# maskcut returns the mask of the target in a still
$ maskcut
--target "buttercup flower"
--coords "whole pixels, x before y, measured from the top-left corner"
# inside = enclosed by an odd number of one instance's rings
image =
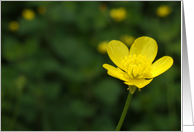
[[[22,15],[25,19],[30,20],[32,20],[35,16],[35,15],[34,11],[29,9],[26,9],[22,11]]]
[[[162,5],[157,8],[156,13],[159,17],[165,17],[171,13],[171,8],[168,6],[166,5]]]
[[[106,53],[107,51],[107,49],[108,41],[103,41],[99,43],[97,48],[98,52],[102,53]]]
[[[125,35],[121,37],[121,41],[125,43],[127,46],[131,46],[133,43],[135,39],[133,36]]]
[[[115,9],[111,9],[110,11],[110,15],[114,20],[119,22],[125,19],[126,17],[127,12],[125,8],[121,7],[122,8]]]
[[[17,21],[11,21],[9,24],[9,28],[11,31],[15,31],[19,29],[19,25]]]
[[[135,86],[140,89],[139,90],[150,83],[153,79],[155,77],[161,74],[167,70],[171,67],[173,63],[173,59],[169,56],[164,56],[159,59],[153,63],[152,63],[155,58],[157,54],[158,48],[157,44],[155,40],[149,37],[144,36],[142,37],[136,38],[129,51],[126,45],[121,42],[117,40],[114,40],[110,41],[107,47],[107,52],[110,58],[114,63],[117,67],[117,68],[112,66],[108,64],[103,64],[103,67],[109,71],[107,72],[109,75],[122,80],[124,81],[124,83],[130,86]]]

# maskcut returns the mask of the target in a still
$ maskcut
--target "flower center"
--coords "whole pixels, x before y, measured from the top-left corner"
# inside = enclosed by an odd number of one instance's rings
[[[148,57],[147,59],[145,55],[144,56],[140,54],[137,56],[135,53],[132,57],[130,54],[127,58],[127,56],[125,56],[125,60],[122,60],[123,69],[126,73],[126,75],[132,79],[143,79],[141,78],[147,79],[152,78],[152,76],[151,72],[150,72],[152,68],[151,67],[151,63]]]

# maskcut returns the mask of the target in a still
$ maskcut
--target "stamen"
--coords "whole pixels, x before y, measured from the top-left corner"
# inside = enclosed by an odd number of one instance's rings
[[[137,65],[134,65],[133,68],[133,76],[136,77],[139,71],[139,69]]]
[[[122,63],[124,70],[128,76],[128,77],[132,79],[135,78],[141,79],[142,78],[152,78],[152,76],[150,72],[151,70],[151,64],[148,57],[147,59],[145,55],[137,54],[139,55],[134,54],[133,56],[129,55],[128,57],[126,56],[125,55],[125,60],[122,61]]]

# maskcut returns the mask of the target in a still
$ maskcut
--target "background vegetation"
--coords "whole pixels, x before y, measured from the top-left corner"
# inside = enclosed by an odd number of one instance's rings
[[[130,131],[164,131],[181,131],[181,1],[146,2],[140,1],[133,2],[125,1],[114,2],[96,1],[91,2],[87,1],[83,2],[67,1],[61,2],[51,1],[47,2],[35,1],[19,2],[3,1],[1,4],[1,130],[36,131],[40,131],[44,130],[51,131],[76,131],[83,130],[114,131],[119,120],[121,114],[128,94],[127,87],[123,82],[108,75],[106,70],[102,66],[103,63],[113,64],[106,53],[100,52],[104,49],[99,50],[99,43],[112,40],[114,39],[132,43],[135,38],[142,36],[148,36],[154,38],[158,44],[158,53],[155,60],[165,55],[171,56],[174,60],[174,64],[168,71],[154,79],[150,84],[143,88],[141,92],[137,90],[132,99],[129,110],[121,130]],[[126,12],[121,20],[117,20],[109,14],[111,10],[120,8],[124,8]],[[161,9],[160,14],[156,12],[162,4],[168,7]],[[126,35],[126,40],[121,38]],[[123,13],[118,13],[119,17]]]

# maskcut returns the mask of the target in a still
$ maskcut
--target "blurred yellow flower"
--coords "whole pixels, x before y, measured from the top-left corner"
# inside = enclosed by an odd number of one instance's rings
[[[25,19],[30,20],[32,20],[35,16],[35,14],[33,10],[29,9],[26,9],[22,11],[22,15]]]
[[[11,21],[9,24],[9,28],[11,31],[15,31],[19,29],[19,25],[17,21]]]
[[[127,35],[125,35],[120,38],[122,42],[126,44],[127,46],[131,46],[133,43],[135,39],[135,37]]]
[[[126,17],[127,12],[125,8],[121,7],[122,8],[115,9],[111,9],[110,11],[110,15],[114,20],[119,22],[125,19]]]
[[[103,53],[103,54],[107,52],[107,49],[108,41],[103,41],[99,43],[97,49],[99,53]]]
[[[157,8],[156,13],[159,17],[165,17],[171,13],[171,8],[168,6],[166,5],[162,5]]]
[[[158,48],[156,41],[152,38],[143,36],[136,39],[129,50],[128,49],[126,45],[121,42],[117,40],[113,40],[108,43],[107,50],[108,54],[110,58],[114,63],[117,67],[117,68],[112,66],[108,64],[103,64],[103,67],[109,71],[107,72],[109,75],[122,80],[124,81],[124,83],[130,86],[135,86],[140,89],[139,90],[150,83],[153,79],[155,77],[161,74],[167,70],[171,67],[173,63],[173,59],[169,56],[164,56],[159,59],[152,64],[152,63],[155,58],[157,54]]]
[[[104,12],[102,11],[105,11],[107,9],[107,5],[103,3],[102,4],[101,3],[99,7],[100,11]]]
[[[39,8],[38,6],[38,11],[40,14],[44,14],[46,11],[47,10],[45,6],[40,6]]]

